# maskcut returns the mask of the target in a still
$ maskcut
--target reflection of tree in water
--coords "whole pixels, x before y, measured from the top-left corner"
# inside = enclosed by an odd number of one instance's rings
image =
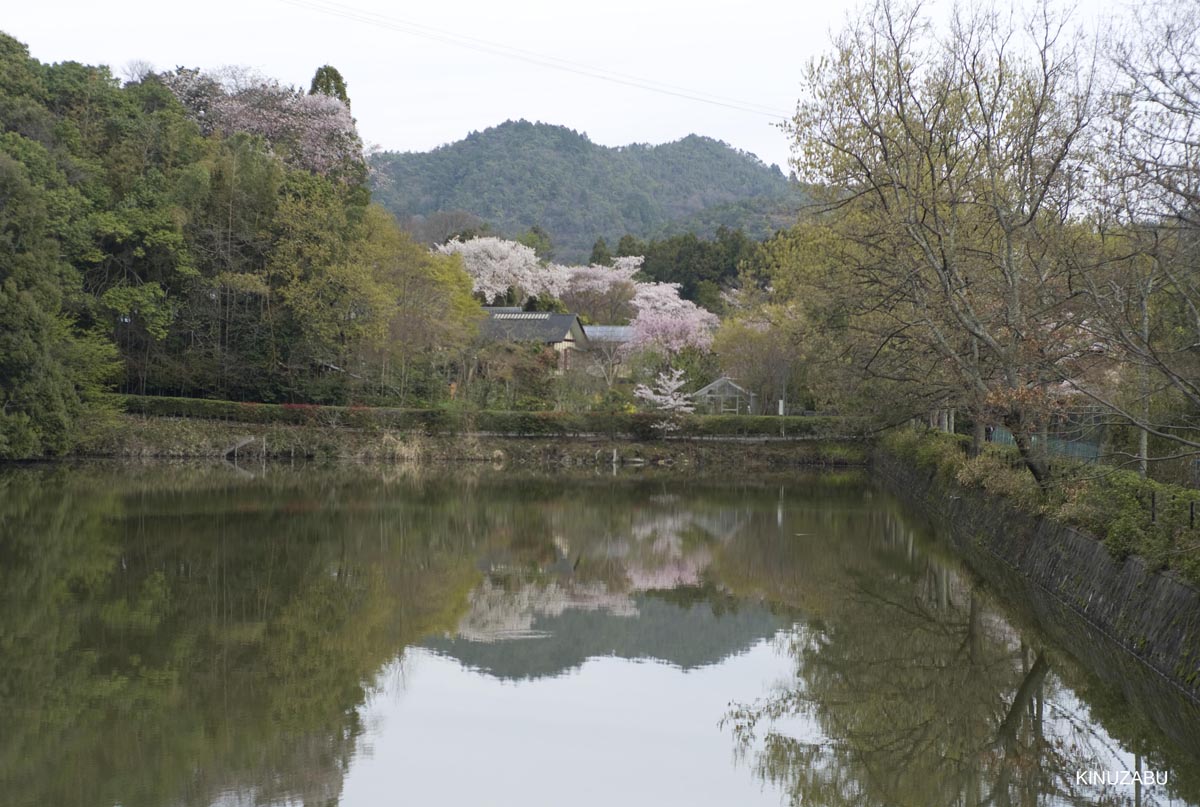
[[[535,570],[568,558],[582,569],[590,564],[570,547],[598,546],[627,527],[630,487],[616,484],[582,496],[578,485],[560,481],[428,479],[355,468],[312,470],[269,467],[256,479],[218,467],[124,466],[113,468],[0,471],[0,801],[17,805],[122,803],[126,805],[207,804],[218,798],[252,804],[294,800],[310,803],[336,802],[362,730],[358,713],[380,671],[409,644],[455,627],[478,580],[481,553],[505,555],[519,568]],[[621,570],[615,596],[626,598],[626,575]],[[579,577],[602,584],[602,574]]]
[[[511,577],[500,584],[490,578],[483,580],[469,595],[467,612],[458,625],[457,636],[472,641],[495,641],[533,637],[539,634],[533,627],[539,619],[559,616],[569,609],[586,610],[603,610],[618,616],[637,616],[637,607],[627,593],[610,591],[603,582],[563,583],[553,580],[530,580],[514,581]]]
[[[412,528],[446,521],[437,501],[382,518],[310,506],[331,491],[317,487],[290,490],[263,507],[264,495],[239,483],[190,491],[186,499],[153,485],[141,490],[98,475],[55,471],[0,474],[0,593],[0,715],[0,791],[10,804],[210,804],[218,797],[246,803],[336,803],[361,729],[358,713],[376,672],[406,644],[454,621],[466,592],[478,578],[468,556],[440,533],[442,548],[414,536]]]
[[[1124,769],[1138,763],[1121,753],[1105,734],[1074,714],[1078,708],[1069,693],[1057,691],[1045,654],[1026,646],[956,573],[914,548],[912,532],[892,518],[874,527],[879,538],[843,574],[841,592],[825,592],[822,618],[793,635],[789,649],[797,660],[797,684],[765,701],[736,709],[728,716],[742,753],[753,755],[755,773],[785,790],[795,805],[995,805],[1161,803],[1162,789],[1101,791],[1076,784],[1076,771]],[[812,720],[816,736],[802,740],[771,728],[773,721],[797,717]]]
[[[810,714],[828,741],[811,747],[771,734],[756,759],[762,774],[816,804],[1028,803],[1033,794],[1066,791],[1062,773],[1099,756],[1089,719],[1068,722],[1066,700],[1039,654],[1028,649],[956,576],[912,547],[911,535],[880,523],[882,509],[855,484],[776,494],[769,489],[683,486],[651,496],[648,485],[567,481],[413,479],[349,467],[315,472],[269,467],[264,478],[246,481],[221,470],[122,470],[0,472],[0,799],[14,805],[271,803],[333,803],[364,731],[358,715],[380,672],[408,646],[462,626],[470,595],[480,601],[477,634],[533,624],[528,614],[559,613],[568,637],[604,629],[604,647],[635,655],[675,643],[681,667],[722,657],[749,637],[771,636],[797,607],[813,619],[792,648],[801,667],[797,690],[739,714],[741,728],[766,730],[772,714]],[[610,615],[632,606],[654,617],[640,633],[612,629],[634,621]],[[594,649],[579,643],[562,649],[573,659]]]

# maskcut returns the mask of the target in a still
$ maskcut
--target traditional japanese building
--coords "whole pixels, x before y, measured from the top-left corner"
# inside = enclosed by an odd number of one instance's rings
[[[484,340],[493,342],[540,343],[554,349],[559,355],[559,368],[564,371],[572,366],[572,353],[588,350],[589,341],[579,317],[572,313],[526,311],[517,307],[484,307],[487,317],[480,325],[480,335]]]

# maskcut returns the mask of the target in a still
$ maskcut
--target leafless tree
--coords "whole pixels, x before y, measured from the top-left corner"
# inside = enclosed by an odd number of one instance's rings
[[[1177,446],[1176,455],[1200,452],[1200,273],[1196,269],[1200,254],[1200,3],[1191,0],[1163,3],[1142,2],[1135,10],[1133,27],[1115,32],[1107,48],[1116,80],[1105,118],[1105,139],[1095,162],[1096,207],[1104,248],[1101,268],[1082,277],[1094,315],[1087,326],[1122,365],[1130,383],[1107,390],[1077,383],[1079,389],[1140,431],[1137,458],[1144,474],[1149,457],[1148,437],[1155,436]]]
[[[955,403],[970,411],[978,424],[992,418],[1009,426],[1027,467],[1040,484],[1047,484],[1047,466],[1032,439],[1058,405],[1057,387],[1087,348],[1073,275],[1078,261],[1066,259],[1094,102],[1092,61],[1066,20],[1043,5],[1023,23],[994,10],[955,11],[949,30],[939,34],[924,19],[921,6],[882,0],[838,36],[832,54],[809,66],[805,92],[791,126],[796,146],[794,162],[803,179],[831,188],[830,220],[851,246],[854,314],[861,330],[876,339],[876,353],[889,352],[904,373],[942,375],[960,390]]]

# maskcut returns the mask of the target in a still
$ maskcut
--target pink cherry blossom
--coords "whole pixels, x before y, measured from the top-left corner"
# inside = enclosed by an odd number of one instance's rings
[[[158,77],[180,101],[206,134],[217,133],[227,136],[240,132],[262,137],[288,165],[324,174],[341,167],[362,162],[362,145],[348,107],[339,99],[321,94],[312,95],[243,69],[229,68],[214,74],[182,68],[172,73],[164,73]]]
[[[566,286],[567,278],[562,267],[542,266],[533,249],[519,243],[494,237],[478,237],[466,241],[454,240],[434,248],[443,254],[460,256],[465,269],[473,281],[473,290],[490,302],[507,294],[509,288],[516,289],[520,297],[547,295],[559,297]]]
[[[624,347],[627,352],[648,349],[672,355],[688,347],[708,350],[718,321],[716,315],[679,296],[680,284],[638,282],[634,279],[644,260],[640,256],[618,257],[612,266],[542,265],[532,248],[515,242],[493,237],[481,237],[463,241],[453,241],[435,248],[444,254],[460,255],[476,291],[490,302],[506,295],[510,288],[517,290],[519,297],[547,295],[585,306],[591,311],[593,324],[614,324],[630,317],[635,337]]]

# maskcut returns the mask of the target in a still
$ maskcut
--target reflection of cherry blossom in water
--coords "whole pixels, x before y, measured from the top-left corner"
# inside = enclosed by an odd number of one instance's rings
[[[498,641],[508,639],[536,637],[540,634],[532,628],[537,618],[559,616],[568,609],[589,610],[605,610],[617,616],[637,616],[637,607],[626,593],[612,592],[601,582],[560,584],[556,582],[543,583],[526,582],[514,589],[502,587],[486,579],[469,595],[468,610],[458,626],[458,636],[473,641]]]
[[[630,521],[615,534],[582,536],[562,524],[551,540],[558,560],[541,568],[535,579],[526,579],[525,570],[500,562],[492,564],[492,577],[484,580],[470,595],[467,612],[458,626],[458,636],[473,641],[496,641],[540,636],[535,627],[539,618],[556,617],[568,610],[603,610],[617,616],[637,616],[638,610],[633,596],[643,592],[701,585],[713,560],[712,546],[730,541],[745,524],[745,516],[738,510],[716,510],[700,512],[679,507],[677,497],[664,496],[651,499],[649,508],[632,511]],[[587,579],[587,572],[577,572],[581,559],[609,568],[614,573],[603,580]]]
[[[626,569],[631,591],[643,591],[671,589],[680,586],[695,586],[702,582],[703,574],[712,561],[712,554],[706,549],[701,549],[683,557],[669,557],[665,561],[651,565],[633,564]]]

